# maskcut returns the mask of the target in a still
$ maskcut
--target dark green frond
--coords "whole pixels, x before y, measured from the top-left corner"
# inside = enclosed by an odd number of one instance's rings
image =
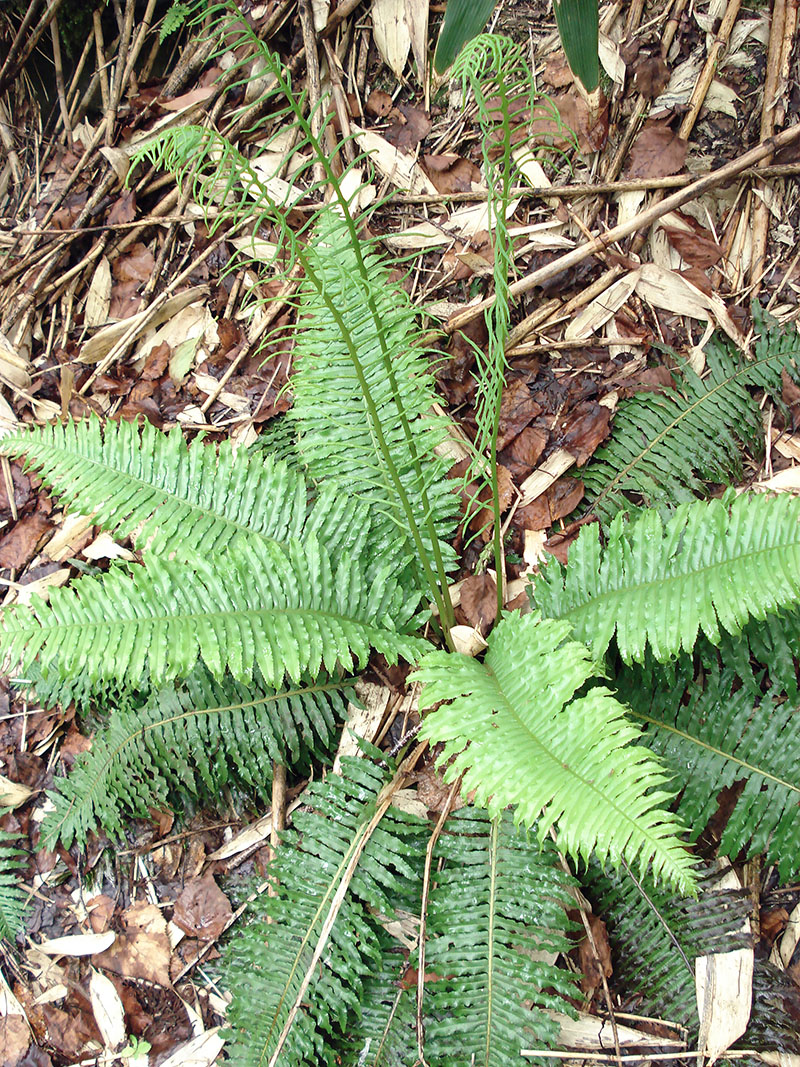
[[[571,1012],[567,999],[575,994],[574,976],[554,964],[556,954],[568,951],[566,908],[575,905],[551,842],[541,846],[514,825],[508,812],[493,821],[480,809],[465,808],[450,817],[436,845],[433,881],[428,910],[428,939],[424,968],[432,978],[425,983],[424,1004],[427,1061],[440,1067],[456,1067],[473,1062],[498,1067],[516,1062],[521,1048],[555,1044],[559,1027],[543,1010]]]
[[[724,788],[734,789],[735,803],[725,826],[719,846],[720,854],[735,857],[746,847],[748,856],[766,852],[768,861],[777,863],[784,878],[792,877],[800,868],[800,821],[797,816],[800,799],[800,719],[795,702],[789,702],[778,688],[762,692],[763,669],[754,674],[748,663],[724,651],[734,642],[725,643],[721,663],[714,650],[700,660],[701,670],[685,655],[673,670],[661,671],[657,667],[626,670],[619,676],[618,695],[629,704],[633,718],[647,727],[646,741],[674,774],[674,788],[682,790],[678,813],[696,839],[717,809],[719,792]]]
[[[450,701],[424,720],[420,736],[445,745],[439,762],[446,766],[445,780],[451,781],[463,774],[463,792],[474,790],[493,816],[509,805],[516,805],[516,819],[529,826],[537,820],[540,839],[557,824],[559,847],[577,857],[593,853],[616,864],[623,856],[640,867],[653,863],[659,877],[665,877],[685,889],[692,885],[691,860],[678,838],[683,828],[662,806],[671,796],[661,788],[668,777],[646,748],[634,744],[641,735],[625,717],[625,709],[606,688],[592,687],[581,697],[574,696],[597,671],[585,647],[568,639],[569,624],[510,614],[493,631],[484,663],[463,655],[433,652],[424,657],[414,677],[423,683],[420,708]]]
[[[141,426],[126,421],[101,423],[94,417],[80,423],[56,423],[3,439],[2,450],[8,456],[25,456],[27,468],[36,472],[60,503],[95,519],[98,524],[123,536],[136,532],[136,544],[153,552],[168,551],[172,557],[200,551],[210,556],[223,550],[238,535],[249,534],[280,541],[300,536],[306,516],[306,490],[302,475],[269,457],[250,457],[243,449],[235,453],[229,441],[217,446],[200,442],[188,447],[180,427],[165,435],[146,422]]]
[[[312,477],[337,484],[342,492],[358,497],[368,504],[377,536],[384,535],[408,558],[416,551],[394,479],[396,473],[406,491],[416,524],[430,553],[425,527],[429,508],[440,542],[440,550],[452,564],[453,551],[443,540],[454,526],[458,506],[452,484],[445,479],[448,463],[436,457],[433,450],[445,437],[445,424],[430,413],[436,397],[432,369],[416,342],[416,314],[402,288],[390,281],[388,269],[372,251],[362,253],[368,280],[362,275],[343,223],[330,211],[321,217],[315,241],[306,254],[315,279],[302,288],[303,325],[296,334],[294,386],[295,403],[286,416],[295,423],[298,433],[298,449]],[[390,457],[388,461],[377,440],[384,438]],[[410,427],[411,439],[406,434],[401,413]],[[387,372],[385,358],[391,365],[394,381]],[[375,410],[364,398],[368,389]]]
[[[85,846],[87,834],[100,828],[117,837],[124,833],[124,817],[147,817],[150,809],[174,809],[176,802],[217,801],[223,787],[240,786],[265,803],[269,802],[273,760],[294,765],[325,749],[330,743],[336,725],[347,713],[341,685],[323,680],[278,692],[255,682],[246,687],[227,679],[218,684],[203,670],[198,668],[181,688],[163,688],[138,710],[115,710],[106,726],[93,736],[91,751],[79,757],[68,777],[56,781],[57,791],[50,794],[56,808],[45,817],[41,834],[44,846],[53,849],[59,842],[69,849],[74,839]]]
[[[28,896],[21,878],[22,859],[24,852],[13,844],[18,835],[0,830],[0,938],[14,939],[23,927],[28,907]],[[0,815],[6,813],[0,808]]]
[[[707,483],[730,485],[742,479],[744,449],[758,453],[762,450],[763,433],[760,406],[747,389],[755,386],[780,399],[782,370],[793,368],[800,353],[800,339],[795,328],[763,328],[752,360],[746,360],[727,340],[713,339],[705,349],[707,371],[701,379],[687,364],[675,377],[675,389],[660,393],[643,393],[621,402],[615,415],[612,440],[596,453],[581,475],[593,510],[605,523],[628,504],[625,494],[636,492],[647,506],[687,502],[708,494]]]
[[[642,661],[648,643],[658,660],[666,660],[683,650],[692,651],[700,630],[717,645],[724,630],[737,635],[750,618],[759,619],[796,603],[800,597],[800,500],[788,497],[744,496],[680,506],[665,526],[657,511],[647,511],[627,525],[622,514],[611,524],[605,549],[601,548],[598,527],[585,527],[571,549],[568,569],[553,561],[542,568],[535,584],[534,599],[544,616],[568,621],[577,639],[584,641],[599,660],[615,635],[624,662]]]
[[[603,872],[593,863],[584,884],[598,912],[606,922],[612,947],[615,978],[630,995],[637,994],[641,997],[642,1011],[680,1023],[696,1034],[698,1022],[695,982],[695,957],[751,946],[751,938],[741,930],[750,913],[751,901],[748,891],[714,888],[719,876],[708,873],[698,881],[698,899],[683,899],[653,884],[652,878],[644,877],[638,884],[623,872]]]
[[[235,1029],[233,1042],[226,1048],[236,1067],[266,1067],[307,975],[326,920],[355,848],[364,846],[355,875],[348,886],[325,945],[279,1057],[281,1067],[307,1063],[310,1067],[337,1062],[333,1042],[342,1040],[350,1023],[359,1017],[363,982],[380,968],[385,939],[377,934],[378,915],[392,918],[397,897],[403,898],[402,883],[417,884],[419,874],[417,857],[424,848],[420,820],[389,811],[373,834],[366,833],[386,776],[368,760],[343,760],[343,777],[332,775],[307,790],[305,810],[297,813],[269,871],[276,880],[276,897],[259,897],[252,920],[229,947],[224,966],[223,982],[234,996],[229,1016]]]
[[[187,676],[200,658],[217,679],[228,670],[236,680],[248,681],[256,665],[268,685],[280,687],[286,674],[295,682],[324,669],[330,673],[365,663],[371,646],[395,661],[399,655],[413,661],[425,644],[398,632],[416,606],[416,599],[409,605],[388,574],[380,573],[367,584],[357,561],[350,560],[335,567],[317,538],[309,534],[304,544],[294,541],[283,547],[274,542],[253,543],[242,539],[221,558],[190,557],[184,562],[150,556],[145,566],[116,567],[100,578],[83,578],[69,588],[53,590],[48,604],[9,607],[0,618],[0,653],[25,669],[37,656],[45,672],[51,663],[63,672],[124,679],[135,685],[148,678],[153,684]]]

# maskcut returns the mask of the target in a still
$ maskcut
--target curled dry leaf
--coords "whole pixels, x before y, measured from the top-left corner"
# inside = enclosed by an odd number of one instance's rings
[[[460,583],[460,598],[459,611],[467,623],[484,635],[495,620],[497,613],[497,588],[495,580],[489,573],[470,575]]]
[[[187,934],[204,941],[213,941],[220,935],[232,918],[232,908],[225,894],[220,890],[210,873],[201,878],[194,878],[186,886],[176,902],[173,917],[174,923]]]
[[[623,175],[627,179],[671,176],[678,173],[684,165],[688,147],[688,142],[677,135],[665,123],[649,122],[644,125],[631,150]]]
[[[473,184],[479,184],[481,177],[479,168],[472,162],[455,154],[449,153],[439,155],[425,154],[422,159],[422,166],[438,193],[447,194],[463,192],[471,192]]]

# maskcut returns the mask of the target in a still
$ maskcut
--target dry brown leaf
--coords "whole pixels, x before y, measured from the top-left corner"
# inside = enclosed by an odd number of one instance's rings
[[[497,588],[495,580],[489,573],[477,575],[470,575],[460,583],[460,600],[459,609],[466,622],[484,635],[495,620],[497,615]]]
[[[422,157],[422,167],[431,180],[437,192],[444,194],[449,194],[463,192],[471,192],[473,183],[479,185],[481,177],[479,168],[469,160],[452,153],[436,155],[427,154]]]
[[[643,96],[648,99],[653,99],[659,96],[666,87],[670,79],[670,73],[666,63],[660,55],[648,57],[642,57],[636,63],[634,68],[633,83],[635,89]]]
[[[166,930],[166,921],[157,906],[139,901],[126,909],[122,916],[125,931],[118,935],[115,943],[109,948],[93,957],[93,964],[127,978],[137,978],[165,986],[170,986],[169,970],[170,946]]]
[[[114,203],[108,215],[108,225],[112,226],[132,222],[136,214],[136,195],[134,190],[128,190],[121,194]]]
[[[683,168],[689,143],[677,135],[665,124],[651,121],[645,124],[633,145],[622,176],[629,179],[672,176]]]
[[[0,541],[0,568],[20,570],[28,564],[36,554],[46,533],[52,528],[49,516],[38,510],[33,514],[21,519],[13,527]]]
[[[402,151],[412,151],[427,135],[432,127],[429,117],[423,110],[412,105],[400,104],[394,110],[397,119],[388,127],[385,133],[386,140],[393,146]]]
[[[383,90],[377,89],[373,89],[368,97],[364,106],[365,112],[370,115],[377,118],[386,118],[395,106],[389,93]]]
[[[232,918],[232,909],[227,897],[219,888],[210,873],[201,878],[194,878],[185,887],[175,904],[173,922],[188,935],[204,941],[213,941],[220,935]]]
[[[584,994],[590,994],[601,985],[603,977],[608,978],[613,974],[613,967],[611,961],[611,950],[605,922],[593,914],[588,914],[587,917],[594,942],[594,947],[587,936],[584,936],[578,944],[578,957],[581,974],[581,989]]]
[[[160,107],[168,111],[180,111],[201,103],[209,98],[214,92],[214,86],[210,86],[198,87],[179,96],[164,100],[162,99],[158,101]]]
[[[502,451],[542,410],[541,405],[534,400],[527,382],[522,379],[518,378],[509,382],[502,393],[499,421],[499,429],[497,443],[497,448]]]
[[[583,466],[609,434],[611,410],[595,401],[584,401],[572,409],[563,426],[562,446],[575,456],[577,467]]]
[[[663,229],[671,245],[675,248],[686,263],[701,270],[705,270],[717,263],[722,256],[722,249],[708,230],[698,226],[694,232],[689,232],[678,228],[665,226]]]
[[[19,1015],[10,1015],[0,1020],[0,1062],[6,1067],[17,1067],[21,1062],[30,1045],[31,1039],[31,1033],[26,1019]]]

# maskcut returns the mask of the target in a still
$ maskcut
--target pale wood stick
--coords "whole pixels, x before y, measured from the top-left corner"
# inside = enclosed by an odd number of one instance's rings
[[[650,206],[632,218],[578,247],[558,257],[550,263],[509,285],[509,296],[516,297],[529,291],[562,271],[574,266],[594,254],[650,225],[665,214],[682,206],[709,190],[725,183],[778,150],[800,139],[800,122],[763,142],[734,160],[698,179],[683,189],[677,191],[660,202]],[[443,327],[450,334],[475,319],[494,303],[496,297],[492,296],[454,315]]]

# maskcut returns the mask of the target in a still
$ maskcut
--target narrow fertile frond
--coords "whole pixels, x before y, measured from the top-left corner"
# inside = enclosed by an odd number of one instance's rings
[[[709,872],[698,880],[698,899],[682,899],[658,886],[647,876],[637,883],[623,872],[602,871],[593,863],[584,882],[585,890],[606,922],[612,947],[615,976],[631,995],[639,994],[643,1012],[679,1022],[696,1035],[698,1022],[695,977],[695,957],[703,955],[726,952],[750,946],[752,938],[741,929],[752,908],[748,891],[714,888],[719,876]]]
[[[674,388],[662,393],[643,393],[621,402],[615,415],[612,440],[596,453],[582,475],[593,511],[605,522],[629,504],[625,494],[637,493],[648,506],[686,502],[708,494],[707,483],[730,485],[741,479],[744,450],[759,452],[763,441],[761,409],[747,388],[757,386],[779,401],[784,370],[793,370],[800,354],[800,339],[795,328],[767,327],[760,323],[762,331],[752,360],[746,360],[728,341],[713,339],[705,348],[707,371],[701,378],[687,365],[674,374]]]
[[[241,450],[235,453],[227,440],[218,447],[198,441],[189,448],[180,427],[165,434],[146,422],[141,426],[123,421],[102,423],[94,416],[82,422],[55,423],[3,439],[2,450],[6,455],[26,458],[26,467],[39,475],[58,501],[121,536],[136,532],[136,543],[152,552],[164,552],[181,558],[196,551],[211,556],[227,547],[236,536],[244,534],[280,541],[300,536],[306,516],[306,487],[300,473],[269,457],[254,457]]]
[[[234,1028],[234,1039],[227,1049],[237,1067],[265,1067],[273,1061],[281,1033],[288,1024],[287,1038],[278,1056],[281,1067],[338,1063],[334,1042],[341,1041],[360,1012],[361,990],[366,979],[381,967],[381,951],[386,939],[377,935],[378,915],[393,917],[396,896],[403,897],[402,884],[418,882],[419,873],[415,858],[423,847],[420,820],[390,811],[365,843],[363,839],[386,776],[368,760],[343,760],[343,777],[332,775],[308,788],[305,809],[297,812],[270,868],[276,888],[275,897],[262,896],[253,910],[254,916],[225,954],[223,981],[234,997],[229,1016]],[[359,845],[363,847],[356,871],[340,903],[324,949],[298,1011],[290,1016],[347,867]]]
[[[558,1039],[559,1025],[541,1009],[570,1013],[569,997],[575,996],[574,976],[555,964],[556,954],[569,951],[567,908],[575,905],[551,842],[542,847],[514,824],[508,812],[492,820],[480,809],[465,808],[451,816],[437,842],[434,857],[435,878],[430,892],[425,970],[436,978],[424,984],[425,1058],[439,1067],[458,1067],[471,1062],[500,1067],[517,1061],[521,1047],[553,1045]]]
[[[312,477],[336,484],[342,492],[367,502],[377,536],[386,535],[408,559],[416,552],[409,521],[396,485],[399,478],[429,557],[435,552],[425,527],[430,516],[438,539],[437,549],[452,565],[453,551],[444,541],[454,525],[457,505],[452,485],[445,480],[448,464],[433,453],[446,434],[445,424],[430,413],[436,397],[432,370],[417,342],[416,314],[403,290],[389,280],[389,271],[373,251],[358,253],[349,245],[346,225],[331,211],[321,217],[316,238],[305,254],[314,279],[301,288],[303,317],[295,339],[294,405],[287,416],[298,428],[298,448]],[[362,258],[367,278],[361,272],[358,259]]]
[[[724,630],[737,635],[750,618],[760,619],[800,600],[800,500],[791,497],[743,496],[681,506],[665,526],[657,511],[647,511],[626,526],[622,514],[610,525],[606,547],[601,549],[598,527],[585,527],[571,549],[568,569],[553,561],[543,567],[535,583],[534,600],[545,617],[567,620],[576,638],[587,643],[596,659],[602,657],[614,635],[624,662],[641,661],[648,643],[657,660],[665,661],[682,650],[692,651],[700,630],[717,645]]]
[[[674,772],[674,788],[682,790],[678,814],[697,839],[717,809],[720,790],[730,788],[736,801],[722,833],[719,849],[722,855],[737,856],[745,848],[749,856],[766,852],[768,861],[778,864],[783,878],[792,878],[800,868],[800,820],[796,817],[800,801],[800,719],[795,702],[788,702],[778,688],[761,691],[762,670],[755,675],[746,663],[746,673],[736,669],[736,657],[723,655],[722,661],[709,655],[702,658],[702,685],[696,682],[696,667],[688,657],[683,657],[674,671],[661,671],[655,666],[623,672],[618,681],[619,696],[629,704],[631,717],[647,726],[646,742]]]
[[[107,725],[93,736],[91,751],[80,756],[68,777],[56,780],[56,791],[49,795],[56,808],[48,813],[42,827],[43,846],[54,849],[59,842],[69,849],[74,839],[83,847],[88,834],[101,828],[113,836],[123,836],[126,816],[146,818],[152,809],[175,808],[175,802],[217,800],[224,787],[238,786],[269,803],[273,761],[295,764],[328,747],[336,724],[343,719],[347,708],[340,683],[321,681],[278,691],[254,682],[246,687],[227,678],[219,684],[200,668],[180,688],[166,687],[152,696],[142,708],[114,711]]]
[[[28,906],[28,895],[22,882],[20,870],[22,866],[23,851],[11,843],[16,840],[18,835],[0,830],[0,938],[14,939],[23,926]],[[0,808],[0,815],[6,813]]]
[[[51,663],[65,674],[85,672],[92,678],[113,677],[136,684],[148,678],[153,685],[187,675],[201,658],[216,679],[228,672],[237,680],[248,681],[257,665],[267,685],[280,687],[286,674],[295,682],[321,671],[351,670],[365,662],[371,646],[395,661],[399,655],[413,661],[424,644],[399,632],[416,605],[416,597],[409,604],[389,575],[380,572],[371,583],[366,583],[357,559],[340,562],[335,568],[317,538],[310,534],[303,543],[291,541],[284,547],[275,542],[254,543],[241,539],[220,560],[188,555],[185,562],[154,556],[143,566],[119,567],[98,578],[83,578],[69,588],[52,591],[49,604],[35,600],[31,607],[11,606],[0,617],[0,654],[25,669],[37,657],[45,672]]]
[[[463,792],[475,789],[477,798],[496,817],[507,805],[516,805],[515,818],[528,826],[538,819],[539,840],[557,823],[559,847],[578,857],[596,854],[617,864],[622,857],[645,868],[652,862],[654,871],[685,889],[692,885],[691,861],[680,842],[681,824],[661,806],[671,797],[660,788],[668,777],[646,748],[633,744],[641,736],[625,717],[625,709],[606,688],[592,688],[581,698],[574,695],[597,671],[585,647],[568,639],[569,624],[513,614],[502,621],[491,635],[485,663],[457,654],[434,652],[426,655],[414,677],[424,684],[420,707],[430,707],[441,701],[450,701],[424,720],[420,736],[445,746],[439,762],[446,766],[445,779],[450,782],[463,773]]]

